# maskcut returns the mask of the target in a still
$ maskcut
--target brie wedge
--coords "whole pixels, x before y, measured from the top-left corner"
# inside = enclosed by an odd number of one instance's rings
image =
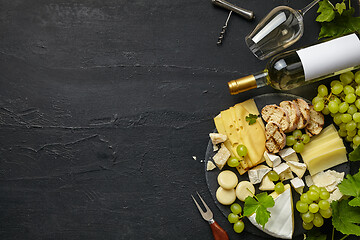
[[[265,151],[264,153],[264,157],[269,167],[275,167],[279,165],[280,165],[281,161],[281,158],[278,156],[274,154],[269,153]]]
[[[299,162],[298,156],[297,155],[295,151],[290,147],[285,149],[284,149],[279,152],[279,154],[283,160],[284,159],[286,162],[290,161]]]
[[[255,221],[256,215],[255,213],[248,217],[251,223],[259,229],[272,236],[277,238],[286,239],[291,239],[294,231],[293,201],[292,203],[291,189],[287,188],[284,192],[274,199],[275,203],[274,207],[267,209],[271,214],[269,221],[265,224],[264,228],[259,224]]]
[[[264,165],[259,165],[253,168],[248,171],[248,176],[251,183],[254,184],[260,183],[265,175],[271,170],[270,168]]]
[[[289,166],[292,172],[293,172],[300,178],[302,178],[307,168],[306,169],[306,164],[298,162],[290,161],[286,163],[289,165]]]
[[[291,184],[295,190],[297,192],[301,195],[303,192],[303,190],[305,186],[305,184],[301,178],[297,177],[290,180],[290,182]]]

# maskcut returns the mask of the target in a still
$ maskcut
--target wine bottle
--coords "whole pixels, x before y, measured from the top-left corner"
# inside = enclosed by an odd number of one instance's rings
[[[251,89],[258,88],[268,85],[278,90],[288,90],[308,84],[355,69],[360,68],[360,38],[357,32],[304,48],[281,53],[273,57],[268,63],[266,69],[258,73],[227,82],[231,94],[234,95]]]

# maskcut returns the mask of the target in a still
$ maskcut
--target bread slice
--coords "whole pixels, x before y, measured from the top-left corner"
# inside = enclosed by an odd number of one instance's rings
[[[323,128],[324,124],[324,117],[322,113],[315,110],[314,111],[313,105],[310,105],[310,120],[305,130],[306,132],[310,137],[319,134]]]
[[[302,99],[296,99],[292,101],[298,106],[298,107],[300,111],[300,117],[297,128],[300,129],[305,128],[308,123],[310,119],[310,108],[307,102]]]
[[[289,128],[284,132],[291,132],[297,129],[298,124],[300,117],[300,111],[297,105],[291,101],[283,101],[278,105],[286,111],[289,118],[289,123],[290,121]]]
[[[263,118],[265,122],[274,122],[278,124],[283,132],[287,130],[289,127],[290,122],[287,114],[284,109],[276,105],[267,105],[262,109],[261,113],[262,117]]]
[[[277,153],[286,146],[286,136],[284,132],[281,129],[280,125],[275,122],[270,121],[266,124],[265,131],[266,140],[265,145],[266,151],[270,153]]]

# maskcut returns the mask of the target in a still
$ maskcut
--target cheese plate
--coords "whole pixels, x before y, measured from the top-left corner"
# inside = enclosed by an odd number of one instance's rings
[[[249,181],[248,173],[241,175],[239,173],[235,168],[232,168],[226,165],[220,170],[219,168],[209,171],[207,169],[208,162],[211,161],[216,152],[214,151],[212,142],[210,139],[206,150],[205,161],[205,173],[207,185],[212,196],[217,206],[226,218],[231,213],[230,206],[224,205],[218,202],[216,196],[216,192],[219,186],[217,178],[220,172],[225,170],[229,170],[234,172],[237,176],[239,181]],[[289,101],[300,98],[304,100],[309,103],[309,101],[298,96],[292,94],[282,93],[269,93],[267,94],[260,95],[253,98],[256,104],[259,111],[265,106],[271,104],[278,104],[283,101]],[[271,237],[259,229],[259,226],[250,223],[251,217],[250,218],[250,222],[248,218],[244,218],[245,224],[245,231],[249,232],[262,238],[266,238]],[[293,238],[300,236],[302,236],[305,231],[302,226],[302,221],[299,212],[294,209],[294,229]],[[346,174],[350,173],[350,163],[348,162],[334,167],[330,169],[340,172],[344,172]],[[297,193],[293,187],[290,188],[292,199],[292,203],[294,207],[296,203],[300,199],[300,195]],[[325,117],[325,126],[331,125],[332,121],[330,117]],[[259,184],[257,184],[255,188],[256,193],[262,192],[259,189]],[[327,223],[330,231],[331,225],[329,220],[325,221],[325,226]],[[237,199],[236,202],[243,206],[243,202]],[[290,184],[290,180],[286,180],[284,184]],[[306,171],[305,175],[309,175],[308,171]],[[307,186],[306,185],[304,191],[307,191]],[[300,157],[300,154],[297,155]]]

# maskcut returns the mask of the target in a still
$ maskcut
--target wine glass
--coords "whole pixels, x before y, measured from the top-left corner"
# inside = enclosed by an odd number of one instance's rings
[[[275,8],[263,19],[259,23],[255,28],[245,39],[246,44],[254,55],[261,60],[263,60],[277,53],[290,46],[300,39],[303,34],[304,30],[303,17],[307,11],[321,0],[315,0],[301,10],[294,10],[293,8],[286,6],[280,6]]]

